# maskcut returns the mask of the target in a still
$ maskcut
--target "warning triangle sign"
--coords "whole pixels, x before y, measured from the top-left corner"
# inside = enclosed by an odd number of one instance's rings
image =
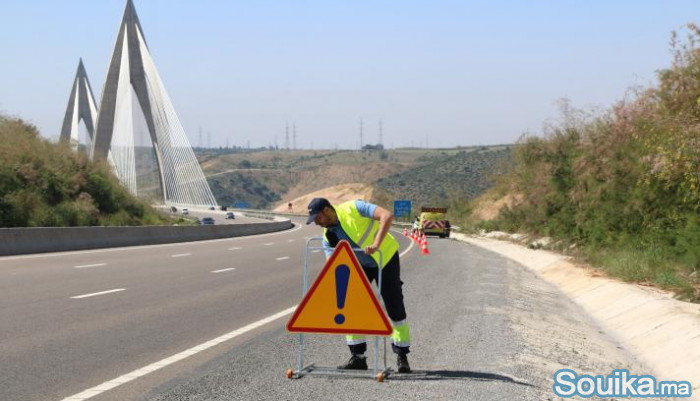
[[[384,311],[380,305],[368,280],[348,242],[344,240],[339,242],[331,256],[287,324],[287,330],[291,332],[298,332],[344,334],[391,335],[392,331],[391,325]]]

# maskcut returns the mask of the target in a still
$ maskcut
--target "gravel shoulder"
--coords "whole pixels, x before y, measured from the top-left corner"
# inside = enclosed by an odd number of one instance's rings
[[[685,380],[691,383],[695,395],[700,390],[700,305],[674,299],[671,293],[657,289],[623,282],[602,276],[595,271],[572,263],[568,257],[548,251],[530,249],[512,242],[480,237],[455,234],[454,239],[498,254],[524,266],[539,278],[555,287],[582,309],[601,329],[610,334],[622,348],[649,368],[638,373],[654,374],[660,380]],[[697,395],[690,399],[698,399]]]

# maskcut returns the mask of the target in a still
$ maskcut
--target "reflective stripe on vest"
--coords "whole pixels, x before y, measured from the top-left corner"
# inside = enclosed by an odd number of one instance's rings
[[[371,218],[367,218],[361,215],[357,209],[354,201],[350,201],[334,206],[341,227],[348,237],[361,249],[373,244],[376,235],[380,226],[379,222]],[[391,234],[387,232],[379,248],[382,252],[382,263],[380,267],[383,268],[399,249],[399,244]],[[379,252],[374,252],[371,256],[379,267]],[[328,229],[324,229],[324,238],[328,241],[326,234]]]
[[[409,347],[411,343],[410,340],[410,329],[407,320],[404,320],[400,322],[392,322],[393,330],[392,337],[392,341],[396,346],[403,347]],[[365,336],[361,335],[346,335],[346,345],[358,345],[366,342]]]

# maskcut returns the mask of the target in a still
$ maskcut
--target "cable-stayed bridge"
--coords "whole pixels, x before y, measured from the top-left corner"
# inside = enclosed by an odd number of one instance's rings
[[[169,205],[196,206],[216,206],[216,201],[206,180],[189,141],[154,63],[132,0],[127,1],[98,108],[96,106],[82,61],[80,62],[66,112],[61,135],[62,140],[77,143],[79,136],[79,123],[84,122],[88,133],[85,145],[92,159],[107,160],[122,183],[133,194]]]

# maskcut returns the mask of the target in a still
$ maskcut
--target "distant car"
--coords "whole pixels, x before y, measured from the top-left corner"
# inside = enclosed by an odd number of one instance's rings
[[[225,206],[221,206],[220,209],[222,211],[227,211],[227,207]]]
[[[234,212],[230,211],[226,213],[226,219],[235,219],[235,217]]]
[[[213,225],[215,224],[215,220],[211,217],[203,217],[201,220],[200,224],[203,225]]]
[[[173,212],[177,212],[177,208],[175,206],[171,206],[170,211]]]
[[[213,206],[211,206],[207,209],[210,210],[215,210],[217,209]]]
[[[189,213],[189,212],[188,208],[183,208],[182,210],[182,214],[184,215],[188,215]]]

